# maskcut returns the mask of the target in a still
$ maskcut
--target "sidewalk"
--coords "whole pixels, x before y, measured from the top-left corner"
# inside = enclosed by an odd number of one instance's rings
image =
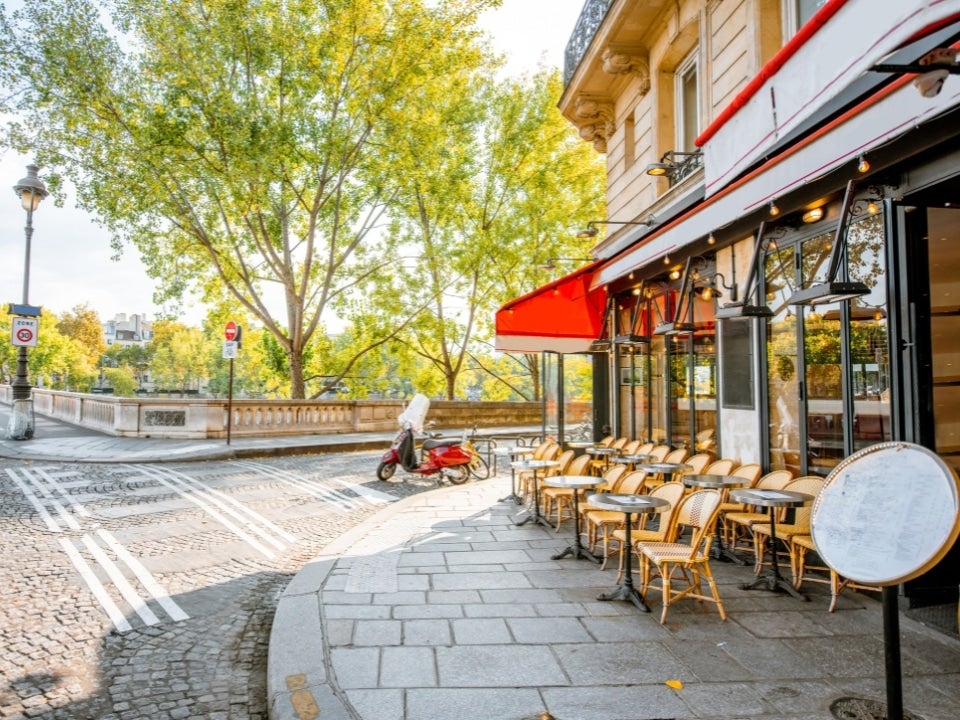
[[[509,478],[499,478],[431,491],[398,502],[339,539],[298,573],[280,599],[269,646],[268,687],[272,720],[319,718],[326,720],[522,720],[622,720],[700,718],[731,720],[742,718],[825,720],[832,718],[883,718],[874,703],[886,703],[882,606],[876,594],[844,592],[835,613],[827,613],[829,597],[824,585],[809,586],[810,603],[764,590],[741,590],[739,585],[754,578],[750,568],[712,562],[729,619],[722,623],[712,606],[686,600],[671,608],[665,625],[659,625],[659,597],[647,598],[654,611],[646,615],[624,601],[598,602],[595,595],[615,586],[616,569],[601,570],[587,560],[549,559],[571,540],[572,526],[567,521],[558,533],[538,525],[515,526],[516,505],[497,501],[509,492]],[[900,615],[905,719],[955,720],[960,699],[960,641]]]

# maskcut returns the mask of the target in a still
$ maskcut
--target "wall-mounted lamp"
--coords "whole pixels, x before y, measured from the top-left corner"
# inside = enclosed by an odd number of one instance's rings
[[[861,154],[858,158],[857,171],[862,174],[867,173],[870,169],[870,164],[864,155]]]
[[[766,304],[751,304],[752,295],[759,289],[758,276],[758,271],[765,227],[765,223],[761,222],[757,232],[753,255],[751,260],[744,291],[744,301],[737,301],[736,294],[736,284],[732,287],[731,302],[717,308],[715,312],[715,319],[739,319],[772,317],[773,312]]]
[[[672,321],[660,323],[654,330],[652,334],[670,336],[693,333],[696,329],[693,319],[693,307],[692,303],[693,287],[690,281],[692,276],[691,269],[694,259],[703,262],[703,258],[687,257],[680,288],[677,297],[677,302]]]
[[[577,231],[576,237],[580,239],[592,238],[597,236],[599,232],[597,225],[613,224],[638,225],[650,227],[655,221],[652,216],[640,221],[593,220],[588,222],[586,228]]]
[[[769,215],[774,218],[780,214],[780,209],[776,204],[774,200],[769,203]]]
[[[645,169],[646,174],[654,177],[667,176],[673,184],[678,182],[702,165],[702,151],[684,152],[669,150],[663,154],[658,162],[648,164]]]
[[[707,240],[708,245],[713,245],[716,243],[716,239],[714,234],[715,233],[711,232],[708,237]]]
[[[824,214],[824,211],[822,207],[817,207],[808,210],[802,214],[802,221],[807,224],[816,222],[822,219]]]
[[[795,292],[786,302],[790,305],[804,305],[811,306],[848,300],[870,294],[870,288],[861,282],[838,281],[835,279],[838,273],[845,249],[850,216],[852,215],[854,183],[851,179],[847,184],[835,237],[832,246],[826,281]]]

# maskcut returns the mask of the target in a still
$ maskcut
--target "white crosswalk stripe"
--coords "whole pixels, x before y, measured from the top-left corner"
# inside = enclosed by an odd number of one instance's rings
[[[174,622],[189,618],[143,565],[107,531],[96,528],[95,537],[86,533],[79,536],[79,545],[70,537],[59,538],[59,544],[91,593],[103,609],[118,632],[124,633],[133,629],[128,617],[114,599],[94,568],[99,567],[118,593],[145,625],[152,626],[162,621],[147,603],[152,598]],[[59,479],[67,474],[51,473],[42,468],[22,468],[18,470],[7,468],[6,473],[20,490],[49,530],[56,533],[84,532],[82,522],[90,518],[89,512],[79,503],[75,501]],[[146,593],[142,594],[128,577],[124,570],[132,575]],[[117,557],[114,561],[97,539]],[[93,565],[83,556],[84,550],[92,561]],[[70,483],[70,487],[77,487],[77,483]]]

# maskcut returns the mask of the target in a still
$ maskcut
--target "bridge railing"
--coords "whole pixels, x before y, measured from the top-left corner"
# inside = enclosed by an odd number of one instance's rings
[[[126,398],[33,388],[34,411],[40,415],[115,436],[174,438],[226,438],[228,419],[228,402],[226,398]],[[403,400],[290,400],[234,399],[231,406],[230,433],[236,436],[254,436],[351,433],[356,432],[391,431],[397,428],[397,417],[406,405]],[[536,402],[498,402],[432,401],[428,417],[441,429],[452,429],[539,425],[542,421],[541,404]],[[9,404],[12,400],[12,391],[9,385],[0,385],[0,401]]]

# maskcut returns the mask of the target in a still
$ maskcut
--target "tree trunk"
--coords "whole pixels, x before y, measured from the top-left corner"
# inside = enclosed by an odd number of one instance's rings
[[[302,361],[302,355],[291,350],[288,353],[290,373],[290,398],[296,400],[305,399],[305,386]]]
[[[453,374],[447,374],[446,379],[446,394],[447,400],[455,400],[455,388],[456,376]]]

